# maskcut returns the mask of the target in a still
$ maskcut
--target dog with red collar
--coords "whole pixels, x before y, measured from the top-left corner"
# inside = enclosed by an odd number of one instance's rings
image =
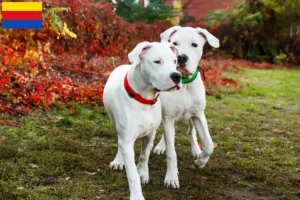
[[[122,65],[115,69],[111,74],[105,86],[103,94],[103,100],[105,108],[111,120],[113,126],[118,133],[118,151],[116,157],[110,164],[110,169],[121,169],[125,166],[130,192],[130,200],[144,200],[140,183],[144,184],[148,183],[149,177],[148,161],[157,129],[161,122],[161,103],[158,97],[160,91],[169,91],[181,89],[181,74],[176,70],[177,65],[178,49],[172,44],[167,42],[157,43],[142,42],[138,44],[128,56],[133,65]],[[139,159],[137,167],[135,163],[134,143],[137,138],[142,138],[142,150]]]

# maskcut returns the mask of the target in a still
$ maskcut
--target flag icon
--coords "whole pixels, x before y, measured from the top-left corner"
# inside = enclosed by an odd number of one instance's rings
[[[11,28],[14,29],[33,29],[42,28],[42,2],[2,2],[2,28],[5,29]]]

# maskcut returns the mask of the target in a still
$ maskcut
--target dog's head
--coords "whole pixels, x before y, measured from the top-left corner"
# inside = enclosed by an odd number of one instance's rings
[[[219,48],[219,40],[205,29],[199,28],[183,27],[179,26],[175,26],[170,28],[164,32],[160,35],[162,42],[167,41],[173,44],[178,49],[181,54],[178,58],[178,66],[180,71],[182,71],[183,75],[186,76],[192,75],[195,71],[203,53],[203,47],[206,41],[214,48]]]
[[[142,42],[137,45],[132,52],[127,55],[131,63],[139,59],[141,70],[142,75],[147,78],[152,86],[158,91],[169,91],[177,89],[180,89],[181,83],[181,76],[177,69],[177,58],[179,54],[177,48],[172,44],[168,42],[164,42],[160,43],[156,42],[151,43],[149,42]]]

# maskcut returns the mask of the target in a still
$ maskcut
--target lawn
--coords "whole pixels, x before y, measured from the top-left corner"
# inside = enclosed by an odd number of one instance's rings
[[[176,190],[165,188],[163,184],[166,168],[166,162],[165,155],[159,156],[151,154],[149,167],[150,171],[150,183],[142,188],[146,200],[180,200],[184,199],[203,200],[215,199],[220,200],[255,200],[300,199],[300,71],[294,70],[258,70],[242,69],[240,80],[243,86],[238,93],[226,90],[215,95],[207,97],[207,104],[206,113],[212,138],[218,145],[205,168],[199,170],[194,166],[187,135],[187,127],[183,124],[177,125],[176,146],[178,160],[180,184],[181,188]],[[0,199],[6,200],[25,199],[41,200],[64,199],[103,199],[116,200],[129,199],[129,191],[125,171],[111,171],[108,166],[113,159],[117,151],[117,135],[111,128],[106,112],[102,107],[92,107],[76,105],[69,105],[63,108],[56,107],[46,112],[36,110],[25,116],[19,117],[0,115],[0,167]],[[136,141],[136,158],[140,150],[140,141]],[[163,132],[159,128],[155,145]],[[20,124],[21,128],[14,128],[13,123]]]

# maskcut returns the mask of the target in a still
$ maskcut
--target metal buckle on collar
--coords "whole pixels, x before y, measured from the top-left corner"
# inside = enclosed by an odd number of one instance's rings
[[[152,104],[151,105],[151,106],[155,104],[157,102],[159,95],[159,93],[153,100]]]
[[[130,98],[133,98],[135,94],[135,91],[134,90],[130,90],[132,91],[128,94]]]

